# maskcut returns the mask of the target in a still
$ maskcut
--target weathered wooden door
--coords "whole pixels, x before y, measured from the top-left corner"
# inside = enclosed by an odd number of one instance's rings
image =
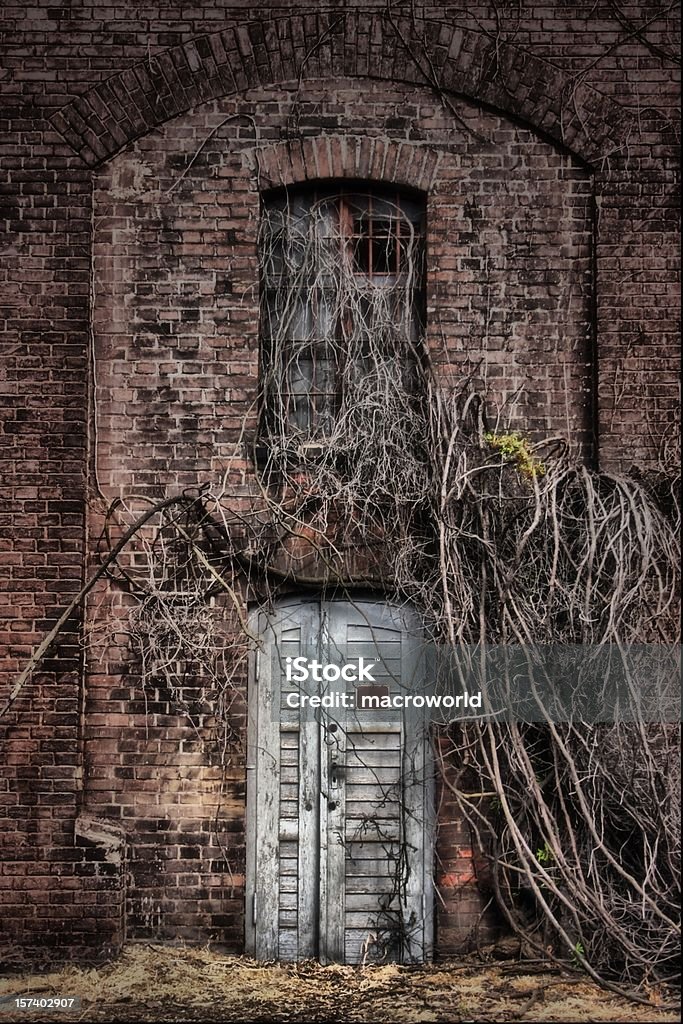
[[[411,610],[372,600],[318,600],[314,598],[280,601],[271,612],[257,611],[253,624],[262,639],[250,683],[247,782],[247,867],[246,948],[256,958],[288,960],[316,957],[323,962],[355,963],[382,960],[417,962],[430,958],[432,945],[432,842],[433,808],[430,746],[424,716],[420,710],[376,707],[383,699],[417,693],[424,679],[424,656],[418,618]]]

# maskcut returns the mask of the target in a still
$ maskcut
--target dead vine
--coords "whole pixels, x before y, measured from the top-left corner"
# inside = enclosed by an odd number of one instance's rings
[[[442,644],[618,645],[677,642],[674,609],[678,595],[677,488],[670,478],[633,479],[586,469],[559,437],[523,447],[497,442],[486,432],[486,399],[464,382],[447,381],[428,361],[417,306],[421,268],[420,236],[414,220],[387,201],[382,211],[402,241],[399,268],[379,281],[357,273],[335,199],[328,195],[298,213],[285,203],[263,217],[261,245],[264,338],[263,415],[256,453],[258,493],[247,509],[219,487],[167,500],[142,522],[131,523],[140,499],[111,507],[102,537],[103,567],[136,598],[127,629],[145,680],[163,681],[181,701],[189,680],[202,676],[212,682],[204,700],[229,722],[232,696],[242,688],[249,637],[244,611],[246,591],[267,599],[283,583],[300,583],[295,570],[278,570],[278,555],[288,538],[305,539],[323,567],[319,584],[372,585],[419,608],[431,637]],[[679,776],[679,728],[664,723],[593,726],[577,722],[530,725],[482,722],[445,725],[440,757],[444,779],[491,860],[494,893],[510,923],[540,954],[572,961],[601,981],[629,989],[676,980],[680,859],[677,791]],[[219,592],[229,595],[232,618],[211,604]]]

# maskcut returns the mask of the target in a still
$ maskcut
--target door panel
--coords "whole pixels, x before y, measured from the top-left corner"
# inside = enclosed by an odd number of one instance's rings
[[[413,612],[374,601],[289,600],[255,616],[254,626],[263,638],[250,683],[247,812],[247,881],[246,938],[247,950],[258,958],[290,960],[316,956],[323,962],[355,963],[374,960],[421,961],[431,956],[432,906],[432,832],[433,820],[431,763],[427,733],[421,713],[358,709],[291,707],[293,697],[357,696],[355,681],[287,681],[287,659],[301,657],[340,667],[364,658],[377,685],[392,693],[413,691],[425,676],[419,625]]]

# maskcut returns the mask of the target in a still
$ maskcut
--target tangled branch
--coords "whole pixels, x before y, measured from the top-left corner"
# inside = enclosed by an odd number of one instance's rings
[[[296,220],[284,207],[264,217],[261,251],[264,334],[263,413],[256,454],[257,495],[246,510],[220,488],[169,500],[132,525],[135,501],[111,508],[103,535],[103,568],[135,597],[128,633],[146,679],[162,680],[181,701],[187,681],[203,674],[213,685],[205,700],[229,717],[232,696],[242,684],[249,633],[244,611],[245,587],[267,599],[282,584],[311,583],[280,557],[289,540],[305,541],[316,560],[318,585],[371,586],[418,607],[430,637],[442,644],[670,645],[676,642],[678,482],[669,475],[636,479],[586,469],[560,437],[533,444],[517,433],[488,430],[487,397],[431,365],[423,340],[416,297],[422,256],[414,222],[397,208],[384,208],[402,247],[401,263],[379,281],[355,271],[348,233],[335,219],[327,196]],[[675,980],[680,860],[677,788],[680,776],[678,727],[666,723],[599,726],[548,721],[538,725],[487,723],[445,725],[438,749],[443,778],[491,861],[493,893],[510,923],[537,951],[581,966],[605,983],[636,988]],[[211,602],[218,593],[228,594],[233,618],[218,617]]]

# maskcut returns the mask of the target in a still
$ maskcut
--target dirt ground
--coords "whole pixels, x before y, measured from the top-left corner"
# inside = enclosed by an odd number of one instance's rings
[[[572,974],[525,962],[487,963],[471,959],[418,967],[391,965],[359,967],[321,966],[313,962],[268,965],[203,948],[183,948],[139,943],[129,945],[118,959],[98,967],[64,966],[29,974],[10,974],[0,978],[0,1024],[12,1021],[86,1021],[367,1022],[409,1024],[416,1022],[499,1022],[510,1021],[583,1022],[667,1022],[680,1020],[678,1011],[662,1008],[662,994],[650,993],[651,1005],[639,1005],[618,997]],[[81,997],[81,1009],[39,1012],[13,1009],[12,996]]]

